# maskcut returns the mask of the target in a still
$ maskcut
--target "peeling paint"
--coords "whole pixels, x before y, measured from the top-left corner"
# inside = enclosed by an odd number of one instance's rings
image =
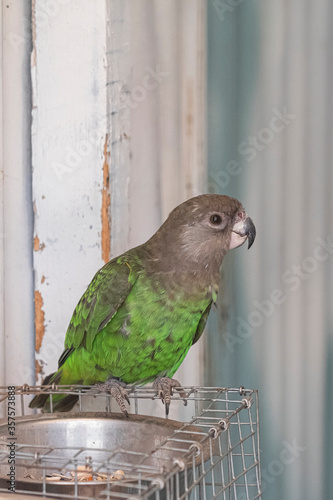
[[[38,375],[43,375],[43,369],[41,365],[38,360],[35,360],[35,372],[36,382],[38,379]]]
[[[45,332],[45,314],[43,310],[43,299],[41,293],[37,290],[35,293],[35,333],[36,337],[35,344],[35,348],[36,352],[39,352],[42,344],[43,339]]]
[[[37,235],[36,235],[34,239],[34,251],[43,251],[45,247],[45,244],[43,243],[41,244],[39,239]]]
[[[106,134],[104,149],[103,177],[102,202],[101,216],[102,224],[101,244],[102,252],[102,259],[106,264],[110,259],[110,226],[109,213],[110,201],[109,178],[109,160],[110,154],[108,150],[108,134]]]
[[[35,236],[34,241],[34,251],[38,251],[39,249],[40,242],[38,236]]]
[[[41,283],[42,285],[45,281],[45,276],[43,275],[41,279]]]

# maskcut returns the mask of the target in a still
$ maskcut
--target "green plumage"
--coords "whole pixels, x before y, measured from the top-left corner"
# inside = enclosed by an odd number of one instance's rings
[[[198,339],[203,330],[205,321],[201,322],[203,315],[211,303],[211,297],[203,290],[191,298],[179,286],[166,290],[162,284],[160,275],[148,276],[141,267],[138,248],[107,264],[97,273],[75,309],[65,340],[65,347],[73,350],[59,368],[62,374],[58,384],[82,383],[88,385],[104,381],[111,376],[121,379],[124,383],[146,382],[155,379],[158,375],[172,377],[185,357],[195,338]]]
[[[212,303],[216,298],[220,279],[219,271],[224,257],[230,247],[238,246],[231,238],[233,226],[237,220],[239,225],[247,219],[244,209],[238,201],[225,196],[213,195],[203,195],[187,201],[175,209],[166,221],[150,240],[143,245],[132,249],[108,263],[97,272],[75,309],[68,328],[65,340],[65,350],[60,358],[58,371],[45,378],[44,384],[74,384],[93,385],[113,377],[127,384],[152,382],[158,377],[172,377],[179,367],[190,348],[201,337]],[[76,396],[54,396],[54,410],[69,410],[75,402]],[[44,394],[34,398],[30,406],[48,408],[48,395]],[[241,244],[247,238],[237,231]]]
[[[187,292],[179,285],[179,276],[167,275],[167,286],[165,286],[165,273],[148,274],[141,264],[142,247],[138,247],[107,263],[94,277],[75,309],[65,337],[65,350],[59,360],[59,370],[44,383],[55,382],[60,385],[76,384],[91,385],[115,377],[126,383],[146,383],[160,376],[172,377],[184,359],[189,349],[200,337],[204,329],[212,301],[211,294],[200,286],[192,295]],[[54,410],[68,410],[76,401],[76,397],[63,398],[56,395],[53,399]],[[46,396],[39,396],[31,404],[32,408],[46,403]]]

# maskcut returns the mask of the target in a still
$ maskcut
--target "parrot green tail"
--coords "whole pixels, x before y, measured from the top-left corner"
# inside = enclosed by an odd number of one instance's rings
[[[71,410],[74,405],[78,401],[79,397],[75,395],[61,396],[63,395],[52,395],[52,401],[53,411],[65,412]],[[31,408],[42,408],[46,412],[50,412],[50,398],[47,393],[43,393],[34,397],[28,406]],[[51,374],[43,379],[42,386],[61,383],[62,370],[60,369],[56,372]]]

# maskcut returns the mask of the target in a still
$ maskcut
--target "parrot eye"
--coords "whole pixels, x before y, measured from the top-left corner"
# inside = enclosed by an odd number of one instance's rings
[[[218,214],[213,214],[212,216],[211,214],[210,220],[211,224],[216,225],[220,225],[222,223],[222,219],[220,215]]]

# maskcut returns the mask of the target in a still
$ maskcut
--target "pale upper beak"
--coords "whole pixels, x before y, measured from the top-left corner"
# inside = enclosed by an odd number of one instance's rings
[[[245,218],[236,222],[232,229],[231,238],[229,249],[238,248],[236,247],[241,246],[248,238],[248,250],[252,245],[256,236],[256,229],[252,220],[249,216]]]

